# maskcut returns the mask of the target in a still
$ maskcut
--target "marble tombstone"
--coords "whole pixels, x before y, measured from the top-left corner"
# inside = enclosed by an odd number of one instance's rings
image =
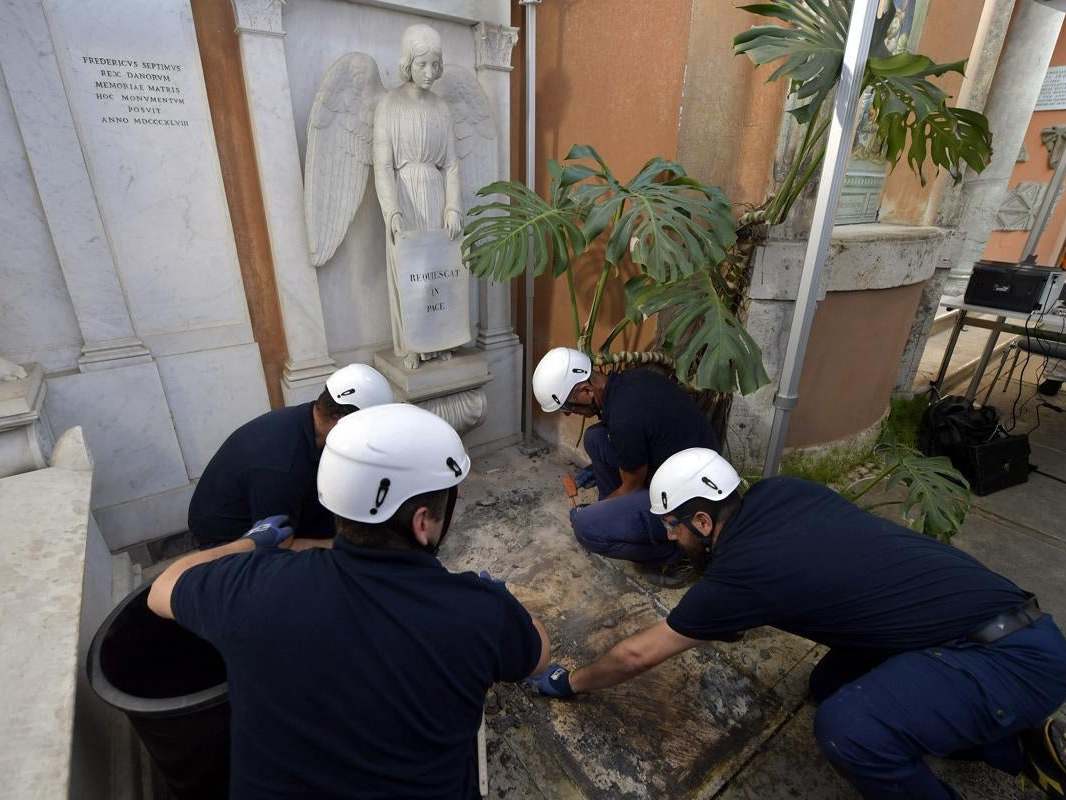
[[[383,238],[385,256],[376,269],[385,274],[392,348],[375,354],[375,361],[396,385],[400,396],[438,412],[463,433],[482,423],[487,413],[487,360],[467,350],[451,365],[452,353],[472,341],[471,278],[458,253],[464,215],[476,201],[475,191],[498,177],[498,135],[491,104],[473,69],[446,60],[441,34],[431,25],[417,23],[404,28],[391,62],[398,65],[398,84],[386,90],[376,58],[362,51],[343,54],[326,69],[308,115],[304,172],[304,201],[312,265],[328,265],[347,236],[363,251]],[[362,205],[374,205],[375,196],[382,220],[375,230],[352,231]],[[436,358],[434,375],[412,373]],[[347,261],[347,269],[359,269],[355,261]]]
[[[269,408],[265,374],[249,310],[220,163],[213,121],[190,0],[11,0],[0,5],[0,176],[7,200],[0,214],[0,354],[18,366],[0,363],[0,470],[19,471],[44,463],[55,431],[81,425],[94,458],[93,513],[112,551],[183,530],[189,497],[204,466],[230,430]],[[288,405],[314,398],[331,370],[351,362],[375,363],[393,382],[399,397],[436,410],[462,429],[469,448],[493,448],[516,440],[520,429],[521,349],[511,323],[509,287],[472,280],[458,260],[459,226],[477,187],[506,176],[509,138],[511,49],[516,40],[507,0],[232,0],[260,191],[287,355],[279,390]],[[429,92],[399,74],[404,32],[414,26],[408,50],[433,57],[413,68]],[[369,138],[370,160],[337,159],[336,141],[352,134]],[[350,111],[353,70],[374,85],[358,119]],[[375,163],[373,99],[381,115],[380,159]],[[305,216],[304,178],[314,215]],[[424,122],[413,128],[405,122],[412,113]]]

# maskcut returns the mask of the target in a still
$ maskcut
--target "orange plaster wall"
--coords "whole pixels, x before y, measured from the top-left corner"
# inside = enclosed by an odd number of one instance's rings
[[[676,159],[680,109],[691,14],[691,0],[645,0],[637,13],[621,13],[617,0],[582,0],[539,5],[537,19],[537,189],[542,195],[548,190],[547,160],[562,159],[573,144],[592,144],[621,179],[628,179],[653,155]],[[551,347],[576,343],[566,282],[545,276],[535,282],[534,357],[538,359]],[[577,265],[577,296],[584,300],[582,312],[586,314],[599,272],[595,257]],[[611,280],[599,318],[609,322],[617,320],[624,305],[621,280]],[[616,342],[616,349],[636,347],[651,340],[652,331],[644,330]],[[525,149],[519,135],[512,164],[518,167]],[[612,325],[599,325],[593,342],[600,343]],[[560,414],[540,420],[547,425],[559,424]],[[511,86],[521,93],[521,74]]]
[[[799,389],[800,401],[791,419],[787,446],[801,447],[832,442],[862,431],[876,423],[885,410],[896,381],[900,356],[906,343],[922,290],[922,283],[889,289],[852,292],[830,292],[820,306],[814,321]]]
[[[1035,111],[1025,137],[1025,145],[1029,158],[1028,162],[1020,162],[1016,165],[1009,183],[1010,190],[1022,182],[1035,181],[1046,184],[1050,182],[1053,171],[1048,165],[1048,153],[1040,139],[1041,131],[1049,126],[1066,124],[1066,110]],[[1051,219],[1038,244],[1038,263],[1045,264],[1058,263],[1066,235],[1066,203],[1060,202],[1053,211]],[[984,255],[987,259],[1015,261],[1021,258],[1028,231],[992,231]],[[1066,65],[1066,31],[1059,38],[1050,65],[1057,66]]]
[[[777,65],[767,65],[757,68],[747,56],[733,54],[733,36],[755,25],[767,24],[768,19],[719,0],[695,0],[689,38],[689,62],[687,66],[679,134],[678,158],[689,173],[710,184],[719,186],[734,205],[758,204],[768,195],[788,81],[766,82]]]
[[[917,50],[940,64],[968,59],[980,18],[979,3],[974,0],[932,0]],[[887,178],[882,197],[880,221],[895,224],[921,224],[932,195],[932,185],[937,177],[935,167],[927,167],[924,172],[927,183],[925,187],[908,166],[904,156]],[[955,105],[963,80],[956,72],[932,80],[950,96],[949,105]],[[941,173],[949,182],[951,176]]]

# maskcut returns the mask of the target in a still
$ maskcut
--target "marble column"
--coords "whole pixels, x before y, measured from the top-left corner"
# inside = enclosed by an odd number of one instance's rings
[[[1049,64],[1062,27],[1064,13],[1032,1],[1017,4],[989,92],[984,111],[992,131],[994,151],[991,162],[982,173],[968,173],[960,195],[959,229],[962,241],[958,257],[945,284],[944,296],[964,294],[974,263],[982,257],[999,207],[1005,194]]]
[[[78,365],[81,372],[150,362],[150,354],[135,332],[69,105],[44,9],[38,0],[15,0],[0,5],[0,60],[25,150],[84,343]]]
[[[511,52],[518,39],[518,29],[510,26],[480,21],[473,29],[475,40],[475,67],[479,82],[492,103],[497,125],[499,180],[506,180],[509,175],[510,116],[509,111]],[[478,328],[476,342],[479,349],[488,350],[511,346],[518,342],[511,320],[511,284],[482,280],[478,287]]]
[[[317,276],[311,262],[303,211],[303,184],[285,53],[281,0],[233,0],[257,161],[288,354],[281,385],[286,405],[316,398],[328,376],[336,366],[328,350]]]

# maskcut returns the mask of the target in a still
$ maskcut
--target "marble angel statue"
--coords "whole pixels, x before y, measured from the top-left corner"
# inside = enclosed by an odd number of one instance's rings
[[[337,60],[324,75],[309,116],[305,177],[305,210],[313,265],[320,266],[333,257],[362,203],[371,171],[386,230],[386,267],[394,352],[410,370],[431,357],[450,357],[450,351],[470,341],[470,276],[458,257],[463,215],[474,203],[476,189],[497,178],[496,128],[487,99],[471,69],[444,65],[440,34],[428,25],[418,24],[406,29],[401,40],[400,85],[385,91],[375,59],[365,53],[350,53]]]

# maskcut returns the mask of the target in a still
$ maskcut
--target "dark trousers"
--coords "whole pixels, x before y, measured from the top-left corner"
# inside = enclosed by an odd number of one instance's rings
[[[1024,764],[1018,733],[1039,726],[1066,698],[1066,641],[1049,615],[1028,627],[989,645],[964,643],[896,654],[834,649],[814,669],[810,681],[812,698],[821,703],[815,719],[815,736],[828,761],[869,800],[908,798],[912,800],[954,800],[959,796],[936,777],[923,760],[926,755],[983,761],[1010,774],[1018,774]]]
[[[649,493],[644,489],[611,499],[604,499],[621,485],[618,456],[609,440],[607,428],[601,423],[587,428],[583,440],[584,446],[590,458],[600,501],[585,507],[572,510],[570,515],[576,539],[588,550],[608,557],[652,564],[669,562],[677,558],[679,553],[677,545],[667,539],[665,528],[656,516],[651,513]]]

